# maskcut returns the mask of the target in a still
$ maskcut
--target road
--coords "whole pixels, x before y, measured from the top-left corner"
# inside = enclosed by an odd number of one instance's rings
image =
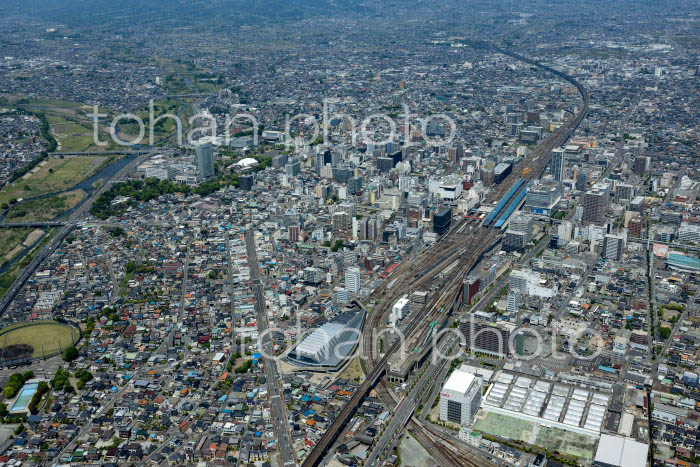
[[[264,298],[253,228],[246,230],[245,236],[248,262],[251,274],[252,290],[255,297],[255,306],[257,318],[257,325],[262,353],[268,393],[272,414],[274,428],[277,438],[280,456],[284,467],[297,465],[290,434],[288,430],[288,419],[286,413],[286,407],[280,385],[281,380],[275,360],[265,357],[274,355],[273,345],[270,333],[266,332],[269,328],[268,318]]]
[[[96,199],[110,187],[111,183],[120,180],[128,174],[138,165],[151,156],[152,153],[146,153],[139,156],[124,167],[110,180],[97,190],[81,205],[72,213],[68,217],[63,228],[59,232],[30,263],[26,268],[24,268],[0,301],[0,315],[2,315],[26,282],[33,274],[38,267],[49,255],[55,251],[62,242],[76,227],[74,223],[81,216],[91,208]]]
[[[365,464],[368,467],[374,467],[378,466],[386,455],[391,453],[396,445],[400,437],[400,432],[406,425],[416,409],[422,398],[426,390],[430,387],[435,380],[435,376],[445,367],[449,368],[444,359],[434,360],[424,371],[405,398],[400,402],[378,441],[367,458]],[[457,338],[455,334],[449,334],[441,343],[439,347],[441,355],[447,355],[457,342]]]
[[[573,119],[568,121],[537,146],[523,163],[523,167],[531,169],[527,175],[523,174],[523,178],[530,180],[541,177],[551,161],[551,150],[564,144],[576,129],[589,111],[590,97],[587,91],[577,80],[557,70],[496,46],[489,44],[487,45],[499,52],[554,74],[576,86],[582,98],[582,107]],[[400,342],[398,341],[389,348],[382,358],[377,360],[375,365],[367,374],[366,380],[361,384],[308,456],[302,465],[309,467],[320,465],[340,433],[368,392],[377,382],[383,373],[389,357],[398,350]],[[460,275],[471,268],[483,252],[489,249],[500,232],[482,226],[471,231],[471,237],[462,246],[462,251],[458,253],[459,265],[455,277],[461,279]],[[404,283],[395,284],[394,289],[403,291],[415,288],[416,277],[406,273],[403,262],[393,275],[392,284],[400,278]],[[503,196],[508,189],[514,185],[521,175],[513,173],[497,188],[490,193],[487,201],[495,202]],[[420,321],[428,320],[434,316],[431,312],[440,308],[441,303],[433,303],[437,308],[429,307],[428,318],[412,320],[405,328],[405,335],[409,341],[415,333],[423,330]],[[381,321],[381,310],[395,298],[390,290],[388,295],[382,299],[382,306],[375,307],[366,327],[371,327],[369,323],[374,322],[377,326]],[[434,258],[443,258],[444,245],[442,240],[426,252]],[[456,289],[459,284],[451,283],[443,289]],[[380,297],[386,294],[388,287],[380,286],[381,292]],[[421,260],[418,265],[424,269],[429,266]],[[451,258],[444,267],[451,267],[452,262]],[[363,332],[363,346],[367,339]],[[372,349],[370,354],[378,350]]]
[[[101,416],[111,409],[131,385],[132,382],[137,380],[147,366],[145,362],[135,371],[127,383],[125,383],[113,397],[104,405],[91,416],[91,421],[83,426],[75,437],[59,452],[55,458],[59,460],[67,452],[75,446],[75,442],[91,430],[93,425],[93,420]],[[172,342],[175,331],[175,326],[171,324],[171,328],[167,336],[163,339],[159,345],[151,354],[152,355],[163,353],[164,349]],[[182,297],[183,301],[186,293],[187,282],[188,278],[187,271],[187,267],[188,261],[185,266],[185,271],[183,276],[182,289]],[[188,259],[189,257],[189,248],[191,241],[188,244]]]

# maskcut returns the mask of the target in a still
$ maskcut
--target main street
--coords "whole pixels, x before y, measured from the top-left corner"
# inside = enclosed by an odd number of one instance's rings
[[[288,419],[286,413],[286,407],[280,386],[280,378],[275,358],[268,358],[274,355],[273,344],[269,330],[269,325],[256,250],[254,230],[250,228],[246,232],[245,236],[248,262],[251,276],[252,289],[255,300],[255,306],[259,339],[266,378],[266,382],[273,420],[273,424],[279,445],[279,449],[283,467],[296,465],[295,453],[291,441],[291,437],[288,430]]]

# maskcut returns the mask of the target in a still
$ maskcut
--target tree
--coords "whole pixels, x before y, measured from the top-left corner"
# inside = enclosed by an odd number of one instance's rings
[[[667,339],[670,337],[672,331],[671,328],[665,327],[659,327],[659,333],[662,339],[666,340]]]
[[[71,346],[66,349],[63,356],[64,361],[69,362],[73,361],[79,357],[79,353],[76,347],[75,346]]]

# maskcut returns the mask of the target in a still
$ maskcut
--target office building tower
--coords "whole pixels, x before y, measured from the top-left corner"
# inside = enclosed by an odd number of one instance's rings
[[[356,177],[352,177],[348,179],[347,185],[348,193],[354,195],[355,195],[362,191],[363,181],[362,177],[358,176]]]
[[[527,249],[527,245],[531,239],[533,228],[533,219],[531,216],[524,214],[518,214],[511,218],[508,229],[506,230],[502,244],[502,249],[505,251],[514,251],[523,252]]]
[[[622,254],[624,250],[625,246],[625,238],[622,236],[617,236],[608,234],[604,236],[602,256],[605,259],[618,261],[622,258]]]
[[[593,224],[600,225],[604,222],[606,209],[607,197],[604,192],[590,190],[584,194],[583,203],[583,207],[582,222],[585,224]]]
[[[321,170],[325,165],[324,156],[324,152],[320,151],[316,153],[315,160],[314,169],[315,173],[320,175],[321,171]]]
[[[615,192],[618,203],[619,202],[629,201],[633,199],[634,195],[634,187],[629,184],[625,184],[619,183],[621,184],[617,184]]]
[[[452,216],[452,208],[446,207],[440,210],[434,214],[433,219],[433,231],[441,235],[445,233],[449,230],[451,224]]]
[[[529,280],[529,275],[527,271],[518,270],[514,270],[510,272],[509,283],[509,290],[520,294],[524,295],[528,294]]]
[[[507,312],[512,314],[517,312],[523,300],[523,296],[519,293],[514,291],[509,291],[507,298]]]
[[[440,420],[456,424],[462,426],[467,426],[471,424],[477,411],[480,407],[483,389],[483,384],[481,378],[472,373],[457,368],[450,376],[442,388],[440,400]]]
[[[494,167],[494,183],[499,184],[508,177],[512,171],[512,164],[506,163],[501,163]]]
[[[275,156],[274,156],[272,160],[272,166],[276,168],[284,168],[288,160],[288,155],[286,154],[279,154]]]
[[[633,238],[642,238],[643,221],[641,216],[634,216],[629,220],[628,224],[628,228],[629,236]]]
[[[565,154],[565,150],[562,148],[556,148],[552,150],[551,157],[551,173],[555,181],[560,182],[564,181]]]
[[[527,242],[528,244],[527,235],[525,232],[521,232],[508,229],[505,233],[503,238],[502,245],[502,250],[508,252],[516,251],[519,252],[524,252],[527,248]]]
[[[576,178],[576,190],[583,192],[587,190],[588,189],[589,175],[587,171],[583,170],[579,170],[579,172]]]
[[[648,156],[637,156],[633,162],[632,171],[637,174],[642,175],[649,171],[651,162],[651,158]]]
[[[383,173],[388,173],[392,169],[394,165],[393,163],[393,159],[392,159],[388,157],[380,157],[376,159],[377,163],[377,168],[378,172]]]
[[[289,159],[285,167],[286,173],[288,177],[294,177],[298,175],[301,171],[301,166],[300,161],[294,157]]]
[[[213,149],[211,142],[200,144],[195,147],[197,162],[198,173],[204,178],[208,178],[214,175]]]
[[[358,293],[361,289],[361,278],[360,271],[359,267],[350,267],[345,270],[345,287],[349,293]]]
[[[254,183],[254,179],[253,175],[243,175],[239,177],[239,188],[242,190],[246,191],[250,191],[252,188]]]

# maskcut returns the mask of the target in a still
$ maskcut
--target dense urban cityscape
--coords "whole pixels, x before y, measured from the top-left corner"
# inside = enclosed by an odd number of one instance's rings
[[[95,2],[4,0],[0,29],[0,465],[223,465],[271,467],[591,466],[595,467],[698,466],[700,455],[700,4],[679,0],[652,2],[452,0],[360,3],[320,0]]]

